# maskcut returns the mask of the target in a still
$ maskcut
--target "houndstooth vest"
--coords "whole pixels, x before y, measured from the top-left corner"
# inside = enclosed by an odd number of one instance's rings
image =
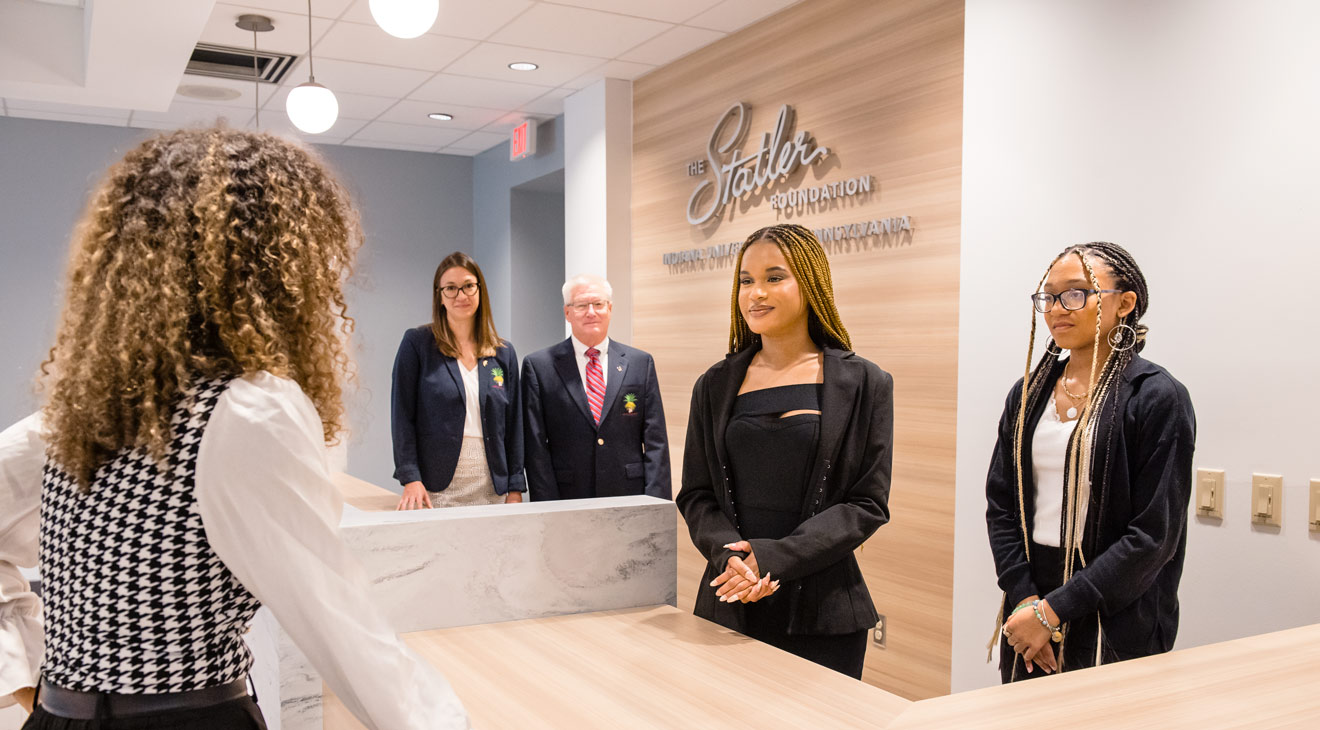
[[[228,380],[201,381],[186,389],[172,417],[172,443],[163,468],[141,449],[126,449],[94,472],[89,493],[80,492],[75,481],[48,459],[44,470],[40,520],[40,566],[45,617],[46,649],[42,670],[45,680],[72,690],[130,693],[161,693],[201,689],[244,677],[253,661],[242,637],[260,604],[227,569],[208,544],[194,494],[197,459],[202,436],[214,408],[228,386]]]

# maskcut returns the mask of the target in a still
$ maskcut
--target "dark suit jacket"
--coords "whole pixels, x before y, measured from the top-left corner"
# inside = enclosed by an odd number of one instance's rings
[[[818,452],[797,528],[785,539],[750,539],[762,576],[768,572],[781,581],[781,591],[788,590],[791,634],[846,634],[873,626],[878,617],[853,551],[890,518],[887,505],[892,461],[892,376],[852,352],[826,348],[824,355],[824,384]],[[723,545],[742,539],[735,528],[725,433],[736,397],[757,347],[728,356],[701,376],[694,387],[684,457],[682,488],[676,501],[688,525],[693,542],[709,562],[700,584],[694,613],[738,631],[745,627],[745,605],[719,603],[709,582],[725,569],[729,556],[746,554],[726,550]]]
[[[1185,554],[1187,513],[1191,495],[1196,419],[1187,390],[1160,366],[1136,356],[1121,375],[1116,398],[1099,417],[1091,495],[1082,542],[1086,562],[1067,583],[1044,597],[1063,622],[1100,614],[1106,645],[1120,656],[1142,656],[1171,650],[1177,632],[1179,615],[1178,589]],[[1018,511],[1018,492],[1014,466],[1013,435],[1022,389],[1020,379],[1008,396],[987,481],[987,522],[999,585],[1005,592],[1008,611],[1029,595],[1038,594],[1026,556]],[[1023,506],[1029,537],[1033,528],[1035,486],[1032,479],[1031,438],[1049,402],[1048,390],[1029,403],[1023,441]],[[1062,372],[1067,360],[1054,364],[1050,383]]]
[[[603,410],[600,425],[594,423],[570,338],[527,356],[522,366],[527,479],[533,501],[646,494],[670,500],[672,492],[665,420],[653,359],[648,353],[610,339]]]
[[[394,478],[402,484],[420,480],[428,491],[443,491],[449,484],[455,471],[462,443],[465,417],[465,394],[458,360],[440,353],[428,324],[406,331],[394,363],[391,417],[395,466]],[[505,341],[493,357],[477,358],[481,417],[486,458],[497,494],[527,490],[523,470],[523,433],[517,357],[513,345]]]

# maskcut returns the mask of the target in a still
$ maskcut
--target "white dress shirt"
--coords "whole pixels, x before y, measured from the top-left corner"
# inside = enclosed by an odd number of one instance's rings
[[[1032,449],[1032,469],[1035,493],[1032,542],[1053,547],[1060,547],[1065,472],[1068,444],[1077,423],[1077,419],[1065,422],[1058,417],[1055,400],[1051,398],[1033,434]]]
[[[197,509],[211,547],[239,581],[271,611],[335,693],[364,724],[375,730],[469,728],[466,711],[442,674],[407,650],[368,594],[368,582],[360,564],[340,539],[338,528],[344,500],[331,479],[321,420],[313,404],[296,383],[261,371],[233,381],[216,406],[203,435],[197,460],[195,491]],[[36,565],[42,476],[46,450],[39,415],[33,415],[0,433],[0,707],[11,703],[9,695],[18,688],[36,686],[43,647],[41,607],[16,567]]]
[[[588,347],[582,343],[574,336],[570,336],[576,357],[576,364],[585,393],[587,388],[586,368],[589,360],[586,354]],[[600,353],[598,357],[602,371],[604,383],[608,386],[609,373],[608,360],[608,350],[610,341],[607,336],[602,342],[595,346]]]

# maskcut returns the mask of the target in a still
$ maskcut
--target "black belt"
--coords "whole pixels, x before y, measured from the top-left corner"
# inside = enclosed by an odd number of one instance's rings
[[[90,692],[71,690],[51,684],[43,679],[40,683],[38,702],[46,712],[61,718],[84,720],[97,719],[99,709],[101,717],[127,717],[207,707],[247,696],[246,677],[225,684],[197,690],[151,694],[132,694],[108,692]]]

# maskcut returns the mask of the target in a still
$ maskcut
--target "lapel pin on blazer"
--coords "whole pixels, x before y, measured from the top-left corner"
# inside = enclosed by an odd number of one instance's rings
[[[630,414],[634,412],[636,408],[637,397],[635,393],[629,393],[624,396],[624,403],[625,411]]]
[[[504,378],[502,368],[496,367],[491,370],[494,387],[502,388],[504,384]]]

